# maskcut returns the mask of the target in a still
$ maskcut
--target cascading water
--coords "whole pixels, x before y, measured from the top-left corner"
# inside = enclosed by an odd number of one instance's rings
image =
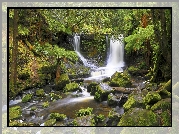
[[[75,50],[82,62],[83,62],[84,66],[86,66],[92,68],[97,68],[94,64],[90,64],[88,60],[84,58],[84,57],[80,52],[80,36],[79,36],[75,34],[74,39],[74,44],[73,42],[74,48]]]
[[[123,61],[124,54],[124,50],[123,35],[121,34],[118,39],[114,39],[113,35],[112,38],[110,40],[110,48],[108,53],[109,55],[107,56],[108,58],[106,67],[100,67],[94,71],[91,72],[91,76],[93,77],[90,77],[95,79],[95,78],[99,79],[100,77],[107,76],[109,77],[117,71],[119,72],[123,72],[122,66],[123,68],[124,66],[124,59]],[[106,42],[108,42],[108,37],[106,37]]]

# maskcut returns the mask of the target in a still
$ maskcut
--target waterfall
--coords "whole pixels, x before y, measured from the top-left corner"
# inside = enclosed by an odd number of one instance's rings
[[[79,36],[75,34],[74,38],[74,42],[73,43],[75,51],[78,55],[82,62],[83,62],[84,66],[92,68],[98,68],[93,64],[91,63],[81,54],[80,49],[80,36]]]
[[[110,45],[108,53],[107,51],[108,56],[107,54],[108,60],[107,58],[107,63],[106,67],[100,67],[94,71],[91,72],[91,77],[95,79],[95,78],[99,79],[99,77],[108,76],[109,76],[109,77],[117,71],[119,72],[123,72],[122,66],[123,68],[124,66],[124,45],[123,38],[124,38],[122,34],[121,34],[118,39],[114,39],[114,37],[110,38]],[[108,38],[106,35],[106,41],[108,44]]]
[[[107,63],[107,67],[113,67],[111,68],[119,67],[123,67],[124,65],[123,56],[124,58],[124,46],[123,39],[123,35],[121,35],[120,34],[119,39],[114,39],[113,35],[112,38],[110,40],[110,52]]]

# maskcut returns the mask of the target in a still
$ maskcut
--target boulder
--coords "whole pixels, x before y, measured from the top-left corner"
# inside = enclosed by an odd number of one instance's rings
[[[70,80],[67,74],[63,74],[60,76],[61,77],[57,79],[56,77],[55,82],[56,86],[55,89],[58,90],[62,90],[66,85],[67,84],[71,83],[70,82]]]

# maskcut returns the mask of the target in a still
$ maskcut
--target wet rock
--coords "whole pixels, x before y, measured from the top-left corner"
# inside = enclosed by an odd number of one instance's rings
[[[158,117],[155,113],[150,110],[143,109],[141,108],[131,108],[131,109],[123,114],[117,126],[158,126]]]
[[[122,105],[127,101],[128,96],[124,94],[117,94],[113,95],[111,92],[108,96],[108,100],[107,101],[109,106],[113,106]]]
[[[115,93],[121,93],[130,94],[134,89],[135,91],[135,88],[131,88],[117,87],[111,87],[114,89]]]
[[[55,85],[56,85],[55,89],[58,90],[62,90],[66,85],[67,84],[71,83],[70,82],[70,80],[67,74],[63,74],[60,76],[61,77],[57,79],[56,77],[55,81]]]
[[[63,90],[65,92],[69,92],[78,91],[82,92],[82,90],[79,86],[78,83],[72,82],[73,83],[66,84],[66,85]]]

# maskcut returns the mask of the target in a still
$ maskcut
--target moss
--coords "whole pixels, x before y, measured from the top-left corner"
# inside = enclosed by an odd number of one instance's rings
[[[171,112],[167,110],[167,111],[162,112],[160,116],[161,118],[161,122],[162,126],[171,126]]]
[[[44,122],[44,126],[52,126],[56,123],[56,119],[50,119]]]
[[[21,116],[22,112],[22,110],[20,106],[16,106],[9,108],[9,120],[17,119]]]
[[[134,76],[138,75],[138,71],[140,71],[140,69],[136,67],[132,66],[131,66],[127,69],[129,73]]]
[[[164,89],[165,89],[169,92],[173,91],[172,90],[171,81],[171,79],[164,85]]]
[[[32,94],[28,94],[26,95],[22,98],[22,102],[25,102],[23,103],[30,101],[31,100],[33,95]]]
[[[77,113],[76,111],[76,116],[79,117],[83,116],[90,115],[92,114],[93,108],[87,107],[89,108],[84,109],[80,109]]]
[[[154,104],[160,100],[161,100],[161,96],[156,92],[155,91],[151,91],[147,93],[146,97],[143,98],[143,100],[146,105],[148,104],[151,105],[149,104]]]
[[[130,87],[132,84],[128,75],[124,75],[123,73],[117,72],[115,73],[111,76],[111,81],[110,79],[109,85],[115,87]]]
[[[107,126],[117,126],[117,125],[119,122],[121,118],[121,116],[118,112],[117,114],[114,110],[111,110],[108,115],[108,121],[106,123]]]
[[[136,107],[140,108],[144,108],[145,106],[143,102],[143,98],[141,94],[136,94],[138,95],[134,94],[129,96],[127,101],[126,102],[123,106],[124,110],[127,111],[132,108]]]
[[[95,126],[96,124],[94,117],[94,114],[90,114],[92,115],[89,115],[78,117],[73,120],[73,125],[76,126]]]
[[[131,109],[122,115],[122,119],[121,117],[119,124],[118,122],[118,126],[154,126],[158,125],[158,118],[156,114],[150,110],[143,109],[139,108],[133,108]]]
[[[38,109],[36,108],[38,107],[34,106],[32,108],[31,106],[31,111],[34,111]]]
[[[166,90],[167,89],[162,88],[162,89],[158,91],[158,92],[163,99],[166,98],[167,98],[171,97],[171,93]]]
[[[56,88],[54,89],[58,90],[62,90],[66,85],[67,84],[71,83],[70,82],[69,78],[67,74],[62,74],[59,79],[56,78],[55,80]]]
[[[49,107],[49,102],[47,102],[49,101],[45,102],[42,104],[43,108],[45,108]]]
[[[151,110],[155,111],[158,110],[166,111],[167,109],[171,109],[171,98],[165,98],[167,99],[163,99],[154,104],[151,108]]]
[[[55,101],[54,100],[62,99],[62,96],[59,95],[52,92],[53,93],[48,93],[50,94],[51,100]]]
[[[31,123],[26,123],[24,122],[20,123],[22,122],[16,120],[9,122],[9,126],[39,126],[37,124]]]
[[[103,122],[105,120],[105,116],[101,114],[98,115],[94,117],[95,123]]]
[[[63,91],[66,92],[80,91],[82,92],[81,88],[79,87],[78,83],[73,82],[71,83],[65,85],[67,86],[65,86]]]
[[[96,93],[95,91],[94,99],[99,102],[106,101],[108,97],[108,95],[112,92],[114,91],[112,90],[103,90],[100,86],[99,84],[96,88]]]
[[[55,113],[51,113],[50,116],[51,119],[56,119],[56,121],[60,121],[65,119],[67,116],[65,114]]]
[[[90,92],[91,95],[94,95],[95,94],[97,85],[100,85],[96,82],[94,82],[90,83],[87,87],[87,92]]]
[[[43,89],[38,89],[40,90],[36,90],[36,96],[37,96],[41,97],[45,95],[45,93]]]

